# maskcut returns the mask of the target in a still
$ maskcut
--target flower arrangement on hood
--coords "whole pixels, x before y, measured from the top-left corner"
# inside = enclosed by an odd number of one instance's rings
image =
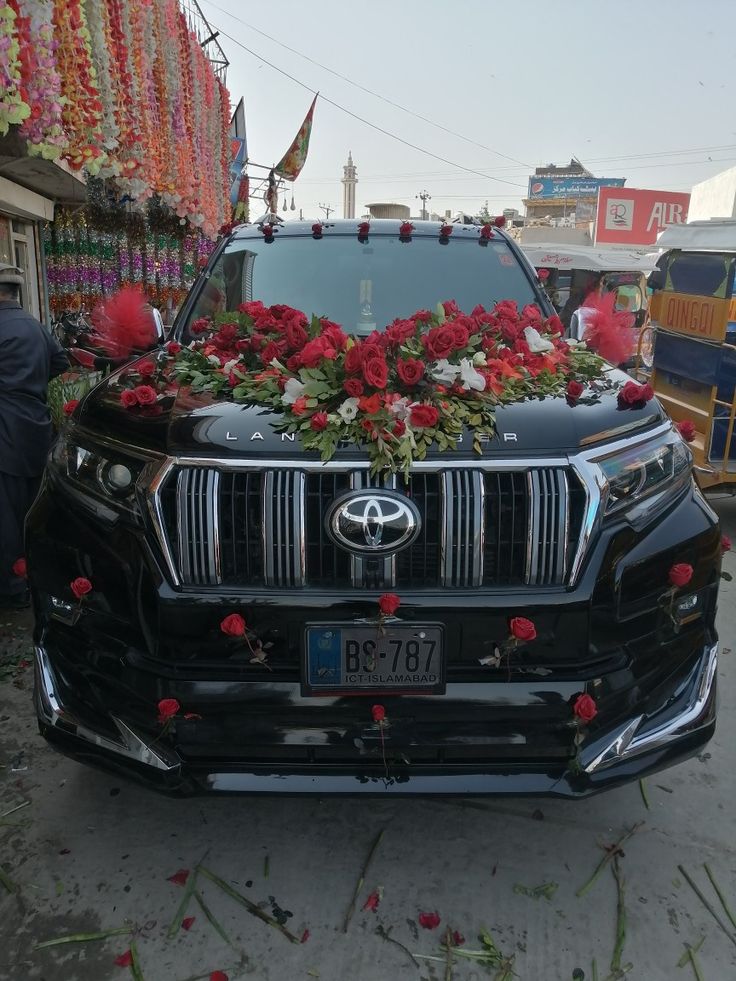
[[[365,445],[374,470],[408,471],[413,460],[423,459],[432,443],[442,450],[455,450],[466,429],[472,432],[475,452],[482,453],[482,438],[494,435],[494,409],[499,405],[533,397],[564,395],[570,380],[594,380],[603,374],[604,362],[581,345],[572,348],[563,341],[561,324],[556,316],[545,321],[537,306],[529,305],[520,310],[508,299],[487,310],[479,305],[468,315],[450,301],[392,322],[386,329],[359,340],[349,336],[336,324],[280,304],[267,308],[259,301],[244,303],[235,311],[196,321],[190,328],[196,339],[181,351],[168,351],[161,384],[172,378],[193,391],[269,408],[280,416],[272,422],[276,431],[297,434],[305,449],[318,452],[323,460],[330,460],[341,442]],[[131,410],[137,406],[126,396]]]

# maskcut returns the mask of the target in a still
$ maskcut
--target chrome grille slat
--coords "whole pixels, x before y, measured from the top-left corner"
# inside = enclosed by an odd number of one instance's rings
[[[305,587],[372,589],[513,587],[525,584],[538,587],[564,585],[579,544],[583,517],[584,488],[571,469],[554,464],[512,469],[507,466],[470,468],[463,466],[413,473],[408,483],[393,475],[371,476],[365,469],[347,466],[341,471],[312,472],[287,466],[268,470],[246,465],[240,469],[182,464],[169,470],[157,491],[162,524],[159,536],[168,546],[174,582],[187,586],[227,585],[294,589]],[[387,487],[412,497],[422,516],[422,530],[417,541],[403,552],[369,561],[342,551],[325,535],[324,518],[330,503],[349,489],[362,489]]]

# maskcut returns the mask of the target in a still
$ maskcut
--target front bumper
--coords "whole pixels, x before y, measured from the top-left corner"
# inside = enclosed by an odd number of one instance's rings
[[[41,734],[58,749],[79,761],[134,778],[158,790],[175,795],[218,793],[410,796],[415,795],[475,796],[493,794],[540,794],[564,797],[584,797],[672,765],[696,753],[711,737],[715,729],[717,643],[708,643],[662,704],[646,713],[638,712],[608,731],[598,731],[581,745],[577,760],[565,762],[531,758],[453,763],[391,760],[342,763],[244,762],[183,756],[176,745],[141,731],[136,725],[111,714],[106,732],[80,717],[79,713],[67,707],[65,689],[48,650],[40,642],[35,653],[36,687],[35,696]],[[448,685],[447,697],[462,703],[462,685]]]

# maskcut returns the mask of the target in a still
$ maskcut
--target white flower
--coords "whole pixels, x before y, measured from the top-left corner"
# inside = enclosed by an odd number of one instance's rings
[[[462,381],[462,388],[467,391],[484,391],[486,387],[486,379],[475,368],[469,359],[463,358],[460,362],[460,377]]]
[[[487,360],[486,355],[484,351],[478,351],[473,356],[473,364],[477,366],[484,366],[487,364]]]
[[[460,370],[458,366],[450,363],[447,359],[439,359],[436,363],[429,371],[433,379],[441,383],[446,383],[450,384],[454,382]]]
[[[220,358],[216,355],[212,354],[207,357],[208,362],[219,367],[220,365]]]
[[[587,346],[585,342],[572,337],[564,338],[564,342],[571,348],[578,348],[585,349]]]
[[[286,383],[282,397],[283,404],[293,404],[303,395],[306,385],[295,378],[289,378]]]
[[[357,415],[358,409],[358,398],[354,397],[350,397],[343,402],[337,409],[337,412],[343,421],[344,422],[350,422],[354,420]]]
[[[240,362],[240,358],[235,358],[225,363],[223,367],[223,372],[229,374]]]
[[[391,413],[394,417],[403,421],[407,419],[410,411],[410,404],[408,398],[402,396],[402,398],[390,404],[389,409]]]
[[[533,327],[527,326],[524,331],[524,336],[529,348],[532,353],[541,353],[553,350],[555,346],[549,341],[542,337],[539,332]]]

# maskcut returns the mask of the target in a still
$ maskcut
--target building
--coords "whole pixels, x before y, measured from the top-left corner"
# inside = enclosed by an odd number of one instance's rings
[[[700,221],[715,218],[736,218],[736,166],[719,173],[708,179],[693,186],[691,194],[688,221]]]
[[[349,151],[347,163],[344,167],[344,175],[341,181],[343,185],[343,218],[351,219],[355,217],[356,186],[358,181],[357,176],[357,171],[352,158],[351,151]]]
[[[409,220],[410,216],[410,208],[405,205],[394,203],[374,203],[367,205],[370,218],[388,218],[404,220]]]
[[[624,187],[624,178],[596,178],[578,160],[572,159],[568,165],[559,166],[552,164],[537,168],[529,180],[528,196],[524,201],[527,221],[548,221],[555,224],[561,223],[568,227],[587,226],[594,219],[599,188],[605,186]]]

